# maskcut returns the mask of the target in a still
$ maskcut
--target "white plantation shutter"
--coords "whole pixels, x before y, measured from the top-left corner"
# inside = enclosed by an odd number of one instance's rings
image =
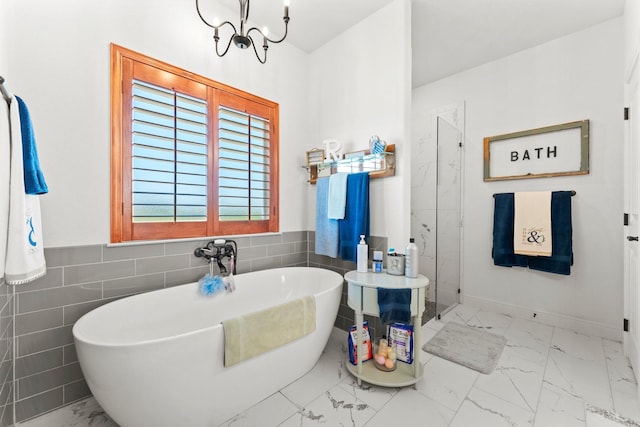
[[[207,107],[206,100],[199,99],[134,79],[133,83],[132,116],[132,190],[133,222],[162,222],[207,221]]]
[[[219,204],[219,221],[270,220],[270,120],[220,105],[219,112],[219,144],[218,148],[219,166],[218,172]]]

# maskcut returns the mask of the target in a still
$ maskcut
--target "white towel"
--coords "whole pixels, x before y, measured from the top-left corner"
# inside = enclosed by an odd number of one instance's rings
[[[10,139],[9,116],[9,109],[7,103],[0,97],[0,284],[4,283],[8,228],[9,215],[10,173]]]
[[[516,192],[514,195],[514,253],[517,254],[533,256],[551,256],[552,252],[551,213],[551,192]]]
[[[347,178],[350,173],[337,173],[331,175],[329,179],[328,209],[328,219],[345,219],[347,184]]]
[[[46,267],[41,228],[41,216],[39,200],[39,196],[25,194],[22,146],[22,136],[20,128],[20,117],[17,102],[14,97],[10,109],[10,167],[8,233],[6,245],[5,280],[7,284],[16,285],[30,282],[46,274]]]

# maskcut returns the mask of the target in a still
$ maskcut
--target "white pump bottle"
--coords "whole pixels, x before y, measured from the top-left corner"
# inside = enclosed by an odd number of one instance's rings
[[[368,246],[364,239],[366,235],[360,235],[360,241],[357,247],[357,271],[366,273],[368,270]]]

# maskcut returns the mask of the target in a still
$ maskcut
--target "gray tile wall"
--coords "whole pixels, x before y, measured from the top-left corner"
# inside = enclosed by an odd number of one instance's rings
[[[17,340],[16,359],[12,359],[12,305],[11,287],[0,286],[0,357],[0,378],[4,378],[0,392],[1,411],[0,427],[12,425],[12,390],[11,371],[15,362],[16,380],[16,418],[19,423],[91,395],[78,362],[73,342],[72,325],[85,313],[105,303],[130,295],[196,281],[208,271],[206,260],[193,256],[194,249],[205,245],[208,240],[197,241],[109,247],[101,245],[44,249],[48,267],[46,276],[36,281],[16,288],[15,332]],[[343,275],[356,267],[355,263],[314,255],[315,232],[299,231],[275,235],[235,238],[239,250],[238,273],[288,266],[314,266],[330,269]],[[354,322],[354,312],[347,304],[345,284],[343,294],[335,326],[346,331]],[[373,250],[381,250],[386,254],[388,238],[372,237],[369,242],[370,260]],[[366,316],[374,336],[381,329],[377,318]]]
[[[16,373],[16,418],[19,423],[90,395],[76,356],[72,334],[72,325],[85,313],[105,303],[129,295],[196,281],[208,271],[206,260],[193,256],[194,249],[205,245],[208,240],[197,241],[110,247],[103,245],[44,249],[47,262],[47,274],[41,279],[15,288],[16,307],[15,328],[17,353],[15,362],[12,357],[11,289],[4,285],[0,287],[0,378],[3,382],[0,391],[0,427],[10,426],[12,418],[12,388],[11,373],[14,362]],[[301,231],[273,235],[236,238],[239,255],[237,273],[287,266],[308,266],[308,231]]]
[[[12,287],[2,284],[0,287],[0,426],[10,426],[13,422],[13,383],[12,379],[13,365],[13,317],[14,299]]]

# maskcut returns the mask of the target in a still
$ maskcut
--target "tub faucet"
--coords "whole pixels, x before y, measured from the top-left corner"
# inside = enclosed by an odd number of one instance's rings
[[[221,276],[228,273],[227,269],[222,262],[224,258],[228,258],[233,261],[237,261],[237,245],[234,240],[216,239],[209,242],[204,247],[195,249],[194,254],[197,257],[203,257],[207,259],[210,264],[214,260],[215,260],[219,268]],[[236,274],[235,262],[230,262],[231,273]]]

